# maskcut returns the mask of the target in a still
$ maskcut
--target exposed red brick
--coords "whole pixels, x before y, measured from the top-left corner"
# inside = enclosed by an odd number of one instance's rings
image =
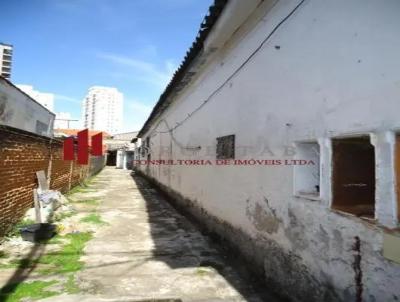
[[[71,162],[63,160],[62,154],[63,150],[62,141],[41,136],[31,133],[5,126],[0,126],[0,234],[0,238],[10,229],[12,225],[19,221],[25,213],[33,204],[33,189],[37,187],[36,171],[44,170],[47,176],[50,162],[50,188],[60,191],[64,193],[81,182],[89,176],[89,166],[83,166],[74,161],[71,168]]]

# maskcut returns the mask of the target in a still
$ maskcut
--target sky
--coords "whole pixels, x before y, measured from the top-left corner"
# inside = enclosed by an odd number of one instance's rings
[[[70,112],[73,118],[81,119],[81,103],[89,87],[97,85],[115,87],[124,94],[124,123],[123,132],[139,130],[174,72],[183,59],[184,55],[194,40],[203,19],[213,0],[11,0],[0,0],[0,42],[14,45],[11,81],[15,84],[26,84],[34,86],[35,90],[55,94],[55,112]]]

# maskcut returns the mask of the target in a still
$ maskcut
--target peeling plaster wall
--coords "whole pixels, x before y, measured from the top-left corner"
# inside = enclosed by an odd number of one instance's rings
[[[298,301],[355,301],[360,285],[362,301],[392,301],[400,299],[400,266],[382,257],[383,225],[393,227],[397,225],[394,183],[394,131],[400,129],[399,109],[400,77],[400,42],[398,38],[400,2],[395,0],[381,1],[376,0],[332,1],[308,0],[272,37],[247,65],[204,106],[173,132],[173,136],[165,132],[182,120],[205,100],[250,54],[298,2],[281,0],[244,36],[234,37],[231,42],[215,53],[213,58],[192,83],[175,98],[174,102],[142,138],[151,137],[151,159],[215,159],[216,137],[235,134],[237,159],[276,159],[293,158],[287,147],[303,141],[319,141],[321,156],[321,185],[320,198],[310,199],[293,196],[293,166],[143,166],[138,167],[212,229],[238,247],[244,255],[255,262],[255,266],[262,267],[267,281],[274,284],[280,292]],[[376,224],[371,224],[350,215],[339,214],[331,209],[331,163],[332,153],[331,138],[359,135],[370,135],[376,158]],[[355,251],[356,237],[360,238],[362,285],[355,280]],[[182,148],[201,146],[201,150]]]

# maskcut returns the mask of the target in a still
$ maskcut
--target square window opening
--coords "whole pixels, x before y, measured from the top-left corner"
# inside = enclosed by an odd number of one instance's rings
[[[296,159],[308,161],[306,165],[298,165],[294,166],[294,191],[295,195],[300,195],[306,197],[320,197],[320,145],[316,142],[307,142],[303,143],[296,143]]]
[[[333,151],[332,166],[332,191],[333,197],[332,204],[332,208],[355,215],[359,217],[371,218],[375,218],[375,153],[374,146],[371,144],[369,136],[362,137],[341,139],[334,139],[332,142]]]
[[[216,158],[219,159],[234,159],[235,157],[235,135],[226,135],[228,136],[218,137],[217,139]]]

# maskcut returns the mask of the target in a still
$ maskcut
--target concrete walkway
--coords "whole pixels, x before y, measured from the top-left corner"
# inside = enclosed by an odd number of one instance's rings
[[[262,295],[240,276],[233,266],[228,264],[221,252],[184,217],[179,214],[142,178],[130,175],[130,171],[118,170],[114,168],[106,168],[99,174],[91,187],[98,189],[88,197],[97,197],[103,200],[98,210],[104,220],[108,225],[100,227],[86,247],[83,259],[86,268],[78,274],[79,284],[85,294],[73,295],[64,295],[46,299],[42,301],[276,301],[264,293]]]

